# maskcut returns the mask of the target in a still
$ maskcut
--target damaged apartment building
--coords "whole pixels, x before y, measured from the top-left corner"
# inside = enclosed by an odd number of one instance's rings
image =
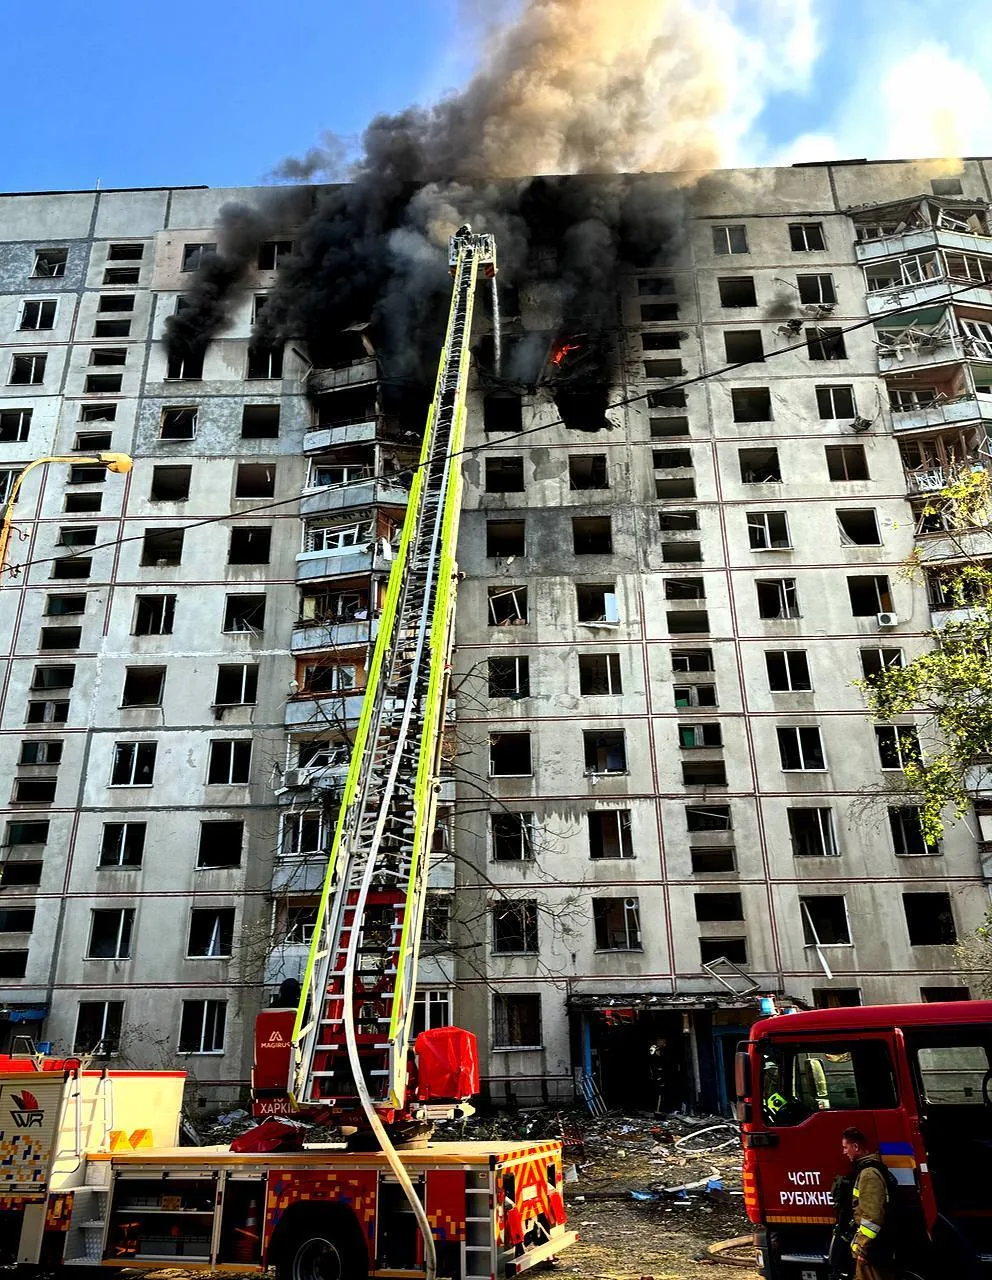
[[[949,554],[946,529],[922,508],[955,468],[990,465],[985,423],[992,415],[992,162],[969,160],[951,177],[922,162],[854,163],[711,173],[689,188],[683,237],[660,264],[620,272],[609,325],[565,327],[541,289],[503,289],[502,367],[495,358],[491,305],[478,301],[459,553],[457,649],[416,1014],[420,1026],[457,1022],[479,1036],[484,1094],[496,1104],[559,1101],[598,1089],[609,1105],[726,1107],[733,1050],[767,993],[802,1007],[968,997],[953,947],[981,922],[990,898],[992,815],[984,800],[936,846],[925,844],[911,797],[884,794],[918,736],[913,717],[873,726],[854,682],[921,653],[950,603],[938,569],[915,581],[900,571],[914,548],[936,563]],[[300,342],[260,344],[252,329],[294,248],[293,228],[256,244],[231,293],[225,322],[199,352],[170,349],[166,327],[216,243],[221,207],[263,201],[261,190],[170,189],[0,196],[0,493],[30,460],[57,454],[24,484],[1,598],[0,1049],[21,1036],[139,1066],[184,1065],[200,1107],[229,1102],[249,1078],[253,1013],[304,966],[349,749],[424,420],[423,396],[383,373],[375,328],[359,315],[319,354]],[[134,456],[130,476],[81,460],[110,449]]]

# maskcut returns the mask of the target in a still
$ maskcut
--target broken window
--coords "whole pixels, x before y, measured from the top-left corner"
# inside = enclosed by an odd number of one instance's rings
[[[805,334],[809,359],[817,361],[842,360],[847,358],[843,329],[839,327],[826,327],[819,326],[806,329]]]
[[[836,513],[839,526],[841,545],[867,546],[881,545],[881,538],[875,509],[838,509]]]
[[[677,727],[679,748],[684,749],[717,748],[722,746],[722,729],[720,723],[713,721],[707,721],[698,723],[679,723]]]
[[[717,282],[721,306],[728,308],[756,307],[757,303],[754,278],[746,276],[738,277],[719,277]]]
[[[797,857],[812,857],[837,856],[839,852],[835,837],[832,810],[828,808],[801,807],[788,809],[787,814],[793,855]]]
[[[271,527],[254,527],[236,526],[231,529],[229,546],[228,565],[256,565],[269,563],[272,531]]]
[[[163,567],[177,566],[181,564],[184,538],[184,529],[157,529],[145,531],[140,562],[142,566]]]
[[[485,491],[495,493],[515,493],[524,491],[524,468],[522,456],[514,456],[496,455],[485,458]]]
[[[781,482],[782,477],[777,448],[769,447],[767,448],[744,448],[738,450],[740,473],[742,482],[747,484]]]
[[[676,708],[691,707],[714,707],[718,705],[716,686],[712,684],[695,684],[691,685],[677,685],[673,687],[674,700]]]
[[[107,261],[140,261],[143,257],[144,245],[140,243],[115,243],[108,246]]]
[[[702,546],[700,542],[680,540],[676,542],[665,541],[661,543],[662,561],[666,564],[685,564],[702,563],[703,559]]]
[[[666,623],[669,633],[673,635],[683,635],[706,634],[710,631],[708,613],[702,610],[666,612]]]
[[[742,896],[737,892],[696,892],[694,898],[695,920],[702,922],[739,921],[744,919]]]
[[[568,457],[569,488],[574,491],[581,490],[600,490],[609,488],[606,454],[577,454]]]
[[[645,398],[648,408],[653,409],[681,409],[686,407],[686,395],[684,390],[656,390],[648,392]],[[687,434],[680,431],[676,434]]]
[[[864,445],[835,445],[825,447],[829,479],[833,481],[857,481],[870,479],[868,471]]]
[[[47,595],[45,611],[46,616],[62,616],[84,614],[86,606],[86,594],[77,595]]]
[[[262,242],[258,249],[257,265],[259,270],[274,270],[279,268],[286,260],[293,251],[294,245],[293,241],[288,239],[277,239]]]
[[[491,831],[493,859],[500,862],[529,861],[534,858],[534,814],[529,812],[510,812],[502,811],[491,815]]]
[[[539,993],[494,993],[493,998],[493,1049],[540,1049],[542,1044],[541,997]]]
[[[625,733],[621,730],[606,731],[594,730],[583,730],[584,766],[586,772],[596,774],[623,773],[627,771],[627,761],[625,743]]]
[[[619,622],[619,616],[615,584],[577,584],[576,589],[577,618],[578,622],[615,624]]]
[[[115,394],[120,392],[122,387],[122,375],[96,374],[90,374],[85,377],[84,384],[84,390],[86,394]]]
[[[43,353],[13,354],[8,381],[9,385],[38,385],[43,384],[47,361],[47,355]]]
[[[592,905],[596,950],[640,951],[642,948],[638,897],[619,897],[615,898],[594,898]]]
[[[75,1033],[73,1041],[73,1054],[89,1053],[98,1056],[109,1056],[116,1054],[120,1040],[124,1013],[124,1001],[79,1001]]]
[[[99,867],[141,867],[146,833],[146,824],[142,822],[115,822],[104,824],[98,863]]]
[[[604,429],[612,425],[605,417],[608,406],[608,390],[605,384],[585,390],[555,390],[554,399],[563,425],[569,430],[592,432]]]
[[[89,362],[91,366],[104,367],[119,367],[126,365],[127,348],[103,347],[91,349]]]
[[[192,468],[187,465],[153,466],[150,493],[150,501],[180,502],[188,500],[191,480]]]
[[[800,896],[799,900],[805,946],[850,945],[851,939],[845,899],[842,895],[819,895],[815,896]]]
[[[182,1054],[223,1053],[226,1023],[227,1001],[211,999],[207,1000],[183,1000],[179,1035],[178,1052]]]
[[[694,806],[690,805],[685,807],[686,821],[686,828],[689,833],[699,832],[726,831],[732,830],[731,810],[729,805]]]
[[[679,448],[675,449],[652,450],[652,464],[655,469],[675,469],[692,468],[693,464],[691,450],[687,448]]]
[[[508,776],[529,776],[533,773],[531,757],[531,736],[529,732],[512,732],[490,733],[489,742],[489,772],[491,777]]]
[[[744,363],[765,361],[762,336],[761,330],[726,330],[724,334],[725,353],[727,361],[731,363]]]
[[[121,702],[121,707],[138,707],[161,706],[166,675],[166,667],[131,667],[126,670]]]
[[[48,701],[32,701],[28,703],[26,718],[26,724],[63,724],[67,722],[70,704],[68,700],[50,700]]]
[[[62,509],[67,513],[91,513],[100,511],[102,504],[102,493],[70,493],[65,495]]]
[[[486,556],[490,558],[501,558],[525,556],[525,522],[521,520],[486,520]]]
[[[38,777],[24,778],[15,778],[11,800],[12,803],[36,804],[54,804],[57,788],[57,777]]]
[[[128,313],[133,311],[135,302],[135,295],[116,294],[112,295],[100,295],[97,311],[102,314],[111,313]]]
[[[653,359],[644,361],[644,377],[650,379],[664,379],[682,376],[685,371],[681,359],[670,358],[672,359]]]
[[[649,419],[650,439],[665,439],[686,437],[690,435],[688,419],[683,417],[658,418]]]
[[[87,958],[100,958],[121,959],[130,957],[135,912],[133,908],[91,910],[91,926],[87,954]]]
[[[724,960],[739,965],[746,965],[748,961],[747,944],[746,938],[742,937],[722,938],[707,938],[699,937],[700,959],[702,965],[711,964]]]
[[[498,954],[525,954],[538,952],[538,913],[536,900],[522,900],[518,901],[501,901],[491,907],[492,928],[492,951]]]
[[[526,586],[488,587],[488,621],[490,626],[521,625],[526,624],[528,620],[528,594]]]
[[[125,338],[130,336],[131,328],[131,319],[97,319],[94,324],[93,338]]]
[[[833,988],[813,988],[813,1009],[856,1007],[862,1006],[863,1002],[860,988]]]
[[[112,431],[86,431],[76,433],[73,444],[73,450],[91,453],[98,453],[110,449],[112,444]]]
[[[502,656],[488,658],[488,697],[509,697],[514,698],[530,696],[529,668],[529,658],[525,656]]]
[[[931,180],[931,190],[933,195],[937,196],[948,197],[959,196],[963,194],[962,183],[960,178],[936,178]]]
[[[71,665],[40,665],[35,667],[32,677],[31,690],[71,689],[74,682],[75,667]]]
[[[662,331],[655,332],[642,332],[640,336],[642,349],[645,352],[664,350],[679,350],[685,334],[677,331],[668,332]]]
[[[522,398],[518,395],[486,395],[483,400],[483,425],[486,432],[492,431],[519,432],[522,428]]]
[[[216,253],[217,247],[216,243],[201,242],[203,243],[188,243],[183,246],[181,271],[190,272],[198,270],[203,264],[205,258]]]
[[[932,856],[941,853],[938,843],[928,843],[924,836],[921,823],[921,812],[919,806],[889,806],[888,815],[896,856]]]
[[[813,726],[779,726],[776,731],[778,740],[781,768],[785,771],[821,771],[826,769],[819,727]]]
[[[615,810],[592,810],[587,813],[587,820],[590,858],[594,860],[626,858],[632,858],[634,854],[631,832],[631,812],[625,808]]]
[[[252,745],[250,740],[211,740],[210,745],[207,779],[207,784],[234,785],[246,785],[250,779],[250,772]]]
[[[810,671],[806,652],[801,650],[787,650],[785,651],[765,651],[765,658],[770,691],[776,692],[785,691],[808,691],[812,689]]]
[[[3,847],[26,845],[46,845],[49,836],[50,824],[48,820],[32,820],[30,821],[12,821],[7,823],[3,840]]]
[[[51,577],[55,579],[67,580],[72,579],[76,580],[88,578],[92,570],[92,557],[72,556],[58,559],[52,564]]]
[[[112,403],[97,403],[93,404],[83,404],[80,409],[80,421],[85,423],[102,422],[111,422],[116,421],[117,405]]]
[[[153,784],[157,747],[156,742],[126,742],[114,744],[111,779],[110,786],[148,786]]]
[[[695,578],[684,577],[680,578],[664,578],[664,591],[666,600],[698,600],[705,599],[705,583],[703,578]]]
[[[214,702],[216,706],[233,705],[253,705],[257,702],[258,670],[257,664],[223,664],[218,666],[218,671]]]
[[[613,548],[611,517],[607,516],[601,517],[572,517],[573,550],[576,555],[595,554],[612,554]]]
[[[248,347],[246,374],[246,380],[265,379],[280,379],[283,375],[283,349],[282,345],[274,347],[252,345]]]
[[[186,955],[192,958],[228,958],[232,955],[235,917],[235,909],[231,907],[192,908],[191,912]]]
[[[827,274],[796,275],[796,282],[801,302],[805,304],[820,305],[834,305],[837,300],[835,285],[832,275]]]
[[[204,351],[181,353],[170,353],[167,362],[166,380],[202,380]]]
[[[680,672],[710,672],[714,670],[712,649],[695,649],[691,650],[673,651],[671,656],[673,671]]]
[[[825,241],[822,222],[805,222],[789,224],[790,247],[792,251],[801,252],[820,251],[825,249]]]
[[[161,440],[190,440],[195,438],[198,418],[198,406],[185,406],[164,408],[161,415],[161,422],[159,435]]]
[[[746,517],[749,545],[752,550],[775,550],[792,549],[788,526],[787,516],[785,512],[747,512]]]
[[[907,892],[902,895],[910,946],[948,946],[957,944],[958,936],[953,915],[950,895],[945,892]]]
[[[580,694],[589,696],[614,695],[622,693],[622,683],[619,653],[608,654],[580,654],[578,660]]]
[[[712,241],[714,254],[722,256],[729,255],[745,254],[749,252],[746,226],[742,224],[712,226]]]
[[[636,278],[638,295],[663,296],[675,292],[674,280],[670,277],[642,276]]]
[[[747,422],[771,421],[773,416],[770,389],[766,387],[755,387],[751,388],[731,388],[731,399],[734,422]]]
[[[862,670],[865,679],[869,680],[891,667],[902,667],[904,663],[902,650],[898,648],[869,648],[860,650],[860,658]]]
[[[801,616],[795,579],[779,579],[756,580],[755,584],[759,617],[763,619],[773,619],[778,620],[795,619]]]
[[[694,477],[690,475],[682,477],[655,477],[655,496],[660,499],[669,500],[680,500],[696,498],[696,486]]]
[[[39,644],[40,650],[67,649],[78,649],[81,642],[81,627],[51,626],[41,628]]]
[[[918,762],[921,758],[919,738],[915,726],[875,726],[875,733],[880,766],[884,770],[905,770],[907,765]]]
[[[19,327],[20,330],[48,330],[54,328],[57,308],[57,302],[54,298],[43,300],[26,300],[22,305]]]
[[[713,786],[723,787],[727,786],[726,768],[723,761],[683,761],[681,766],[683,785],[708,787]]]
[[[138,595],[136,599],[132,635],[163,635],[172,633],[176,598],[174,595],[153,596],[149,595]]]
[[[298,857],[323,852],[326,846],[326,830],[320,811],[293,811],[284,816],[280,850],[283,856]]]
[[[64,278],[68,255],[68,248],[63,247],[36,249],[32,273],[32,276],[38,278]]]
[[[699,526],[698,517],[698,512],[694,510],[688,510],[682,511],[670,509],[665,509],[658,512],[659,522],[659,529],[663,532],[681,532],[698,530]]]
[[[239,463],[236,470],[234,497],[240,499],[255,499],[273,497],[275,490],[276,467],[270,463]]]
[[[971,999],[969,988],[965,986],[920,986],[920,993],[921,1001],[926,1003],[935,1002],[947,1002]]]
[[[0,411],[0,443],[20,443],[28,439],[33,409],[22,409],[4,410]],[[8,485],[0,482],[0,502],[6,497]]]
[[[640,305],[640,317],[642,323],[649,323],[675,321],[679,320],[679,307],[677,303],[648,303]]]
[[[854,617],[871,617],[879,614],[892,612],[893,606],[889,578],[885,575],[859,575],[847,577],[847,582],[852,612]]]
[[[735,849],[731,846],[720,846],[712,847],[695,845],[690,848],[691,870],[693,874],[714,874],[732,872],[736,871],[736,862]]]
[[[279,434],[280,418],[280,406],[276,404],[252,404],[243,406],[241,433],[243,439],[264,439],[277,438]]]
[[[359,667],[354,663],[346,663],[322,659],[310,664],[304,665],[302,669],[301,692],[307,695],[319,695],[348,692],[358,687]]]
[[[816,396],[819,416],[821,420],[852,419],[857,415],[853,387],[849,385],[823,385],[816,387]],[[853,448],[862,448],[860,445]],[[844,448],[850,446],[838,446]]]

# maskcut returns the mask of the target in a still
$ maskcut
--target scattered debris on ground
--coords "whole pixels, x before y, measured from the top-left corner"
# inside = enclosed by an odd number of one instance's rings
[[[591,1280],[756,1280],[749,1227],[742,1204],[739,1135],[736,1124],[718,1116],[663,1115],[610,1113],[596,1118],[577,1110],[536,1109],[478,1115],[437,1130],[438,1139],[507,1140],[558,1138],[565,1142],[565,1197],[571,1226],[579,1231],[579,1242],[560,1257],[557,1274]]]

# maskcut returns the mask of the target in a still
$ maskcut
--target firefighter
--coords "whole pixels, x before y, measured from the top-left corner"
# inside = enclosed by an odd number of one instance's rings
[[[852,1163],[853,1183],[849,1228],[851,1252],[855,1261],[854,1280],[897,1280],[884,1227],[889,1206],[889,1186],[879,1154],[870,1150],[867,1139],[862,1130],[852,1127],[844,1130],[842,1136],[842,1152]]]

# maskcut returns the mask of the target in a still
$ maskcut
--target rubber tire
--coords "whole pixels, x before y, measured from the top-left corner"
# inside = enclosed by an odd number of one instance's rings
[[[367,1280],[368,1266],[364,1249],[357,1247],[339,1223],[332,1223],[325,1227],[308,1223],[282,1251],[276,1267],[277,1280]]]

